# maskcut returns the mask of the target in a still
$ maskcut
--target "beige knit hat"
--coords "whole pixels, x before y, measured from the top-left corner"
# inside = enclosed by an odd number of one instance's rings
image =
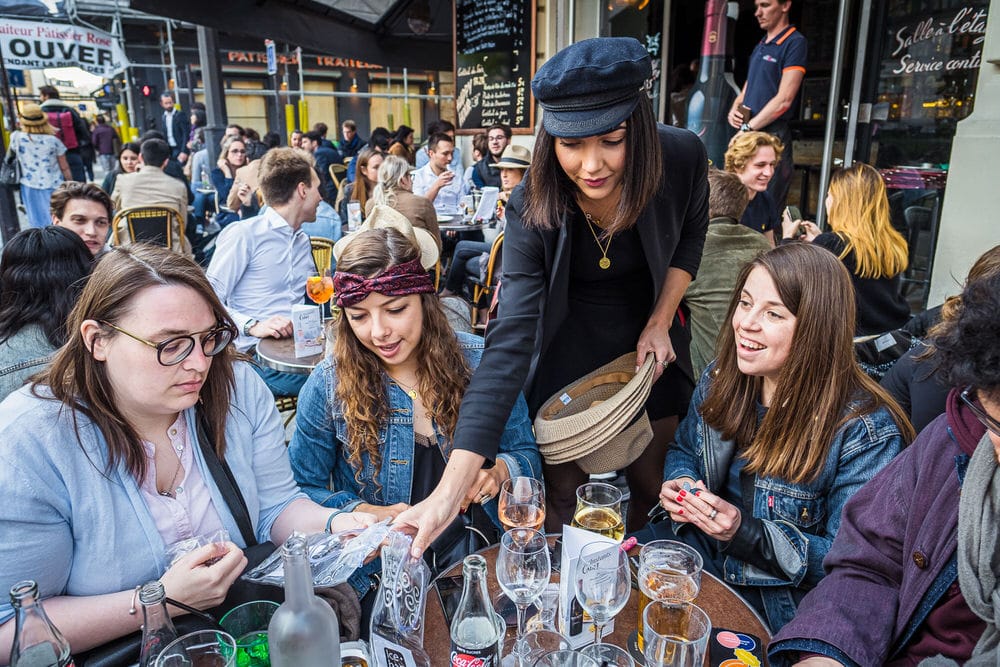
[[[591,474],[620,470],[636,460],[652,440],[652,429],[644,409],[653,381],[655,358],[649,354],[639,371],[635,373],[636,353],[630,352],[586,375],[558,392],[545,402],[539,410],[534,423],[535,433],[540,452],[547,463],[556,464],[575,461],[584,472]]]

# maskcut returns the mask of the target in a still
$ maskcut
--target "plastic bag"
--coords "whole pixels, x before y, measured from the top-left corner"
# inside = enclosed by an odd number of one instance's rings
[[[332,587],[347,581],[353,572],[361,566],[368,555],[379,548],[389,532],[389,519],[362,530],[345,531],[331,534],[321,533],[307,536],[307,549],[315,587]],[[244,574],[242,578],[251,582],[280,586],[284,584],[283,564],[279,549],[256,567]]]
[[[373,659],[377,665],[398,664],[410,667],[430,666],[430,661],[423,649],[424,619],[427,592],[431,583],[431,573],[425,562],[410,555],[412,541],[410,537],[398,531],[391,531],[387,543],[382,550],[382,575],[372,613],[370,632]]]

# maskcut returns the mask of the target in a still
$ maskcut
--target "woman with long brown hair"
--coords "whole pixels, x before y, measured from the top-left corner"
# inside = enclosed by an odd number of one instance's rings
[[[823,575],[822,561],[838,529],[843,504],[914,437],[905,413],[856,364],[853,349],[853,293],[847,271],[832,253],[809,245],[791,244],[767,252],[743,267],[727,313],[731,326],[723,328],[717,342],[717,359],[702,375],[688,412],[668,450],[659,502],[672,521],[653,524],[639,532],[640,541],[663,538],[682,540],[702,553],[706,569],[736,588],[766,617],[775,631],[791,619],[797,603]]]
[[[856,336],[862,336],[878,334],[902,327],[910,317],[909,306],[901,292],[900,278],[908,263],[908,249],[906,240],[891,224],[887,190],[879,171],[859,161],[850,167],[837,171],[832,175],[825,202],[830,231],[822,233],[812,222],[783,220],[783,229],[785,238],[795,236],[799,222],[805,229],[803,239],[830,250],[844,263],[851,275],[856,297]]]
[[[381,519],[393,517],[428,495],[438,483],[451,456],[459,406],[474,368],[479,364],[483,345],[481,337],[451,331],[426,269],[436,261],[436,247],[424,230],[414,228],[399,215],[388,228],[378,227],[351,235],[336,250],[335,295],[342,312],[337,322],[333,355],[316,368],[299,393],[296,430],[289,448],[296,480],[314,500],[328,507],[370,512]],[[495,497],[505,479],[518,476],[540,477],[540,460],[523,397],[519,397],[504,427],[495,466],[477,471],[478,488],[486,491],[466,498],[460,503],[475,514],[480,506],[498,527]],[[466,533],[457,521],[431,546],[432,564],[440,569],[449,563],[441,557],[456,553],[450,547]],[[381,217],[383,208],[377,206],[371,218]]]
[[[295,530],[311,533],[357,527],[373,520],[370,515],[333,513],[306,498],[294,483],[284,442],[284,431],[270,391],[230,344],[237,329],[196,263],[165,248],[134,244],[112,249],[101,258],[69,317],[67,340],[36,384],[16,391],[0,404],[0,524],[5,528],[0,545],[0,582],[35,579],[49,615],[77,653],[137,631],[143,616],[134,614],[136,586],[159,578],[169,597],[201,610],[218,606],[248,562],[242,550],[251,539],[281,543]],[[216,458],[228,466],[246,510],[231,506],[209,462]],[[0,602],[0,654],[5,655],[14,635],[13,609],[7,601]],[[212,542],[171,563],[170,547],[199,537]],[[240,527],[240,515],[249,517],[246,539]],[[218,530],[227,530],[231,541],[218,541]],[[171,615],[186,613],[171,605]]]
[[[343,195],[339,205],[339,212],[343,221],[348,220],[348,211],[347,207],[349,202],[359,202],[362,218],[366,215],[365,211],[368,200],[379,181],[378,176],[379,170],[385,156],[383,153],[372,148],[366,148],[360,152],[357,158],[356,175],[355,181],[344,184]]]

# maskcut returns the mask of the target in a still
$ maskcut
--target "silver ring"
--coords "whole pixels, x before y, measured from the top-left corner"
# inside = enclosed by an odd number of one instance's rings
[[[482,504],[489,501],[492,497],[492,495],[488,493],[485,492],[480,495],[479,499],[479,503]]]
[[[669,366],[669,362],[667,361],[662,361],[658,363],[664,368],[666,368]]]
[[[718,512],[714,507],[709,515],[709,519],[713,519],[717,516]]]

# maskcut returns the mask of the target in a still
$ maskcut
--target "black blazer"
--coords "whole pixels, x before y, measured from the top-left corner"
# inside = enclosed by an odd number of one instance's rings
[[[190,125],[189,114],[181,110],[175,110],[172,117],[171,127],[166,127],[166,112],[161,109],[157,124],[159,131],[167,137],[172,135],[181,153],[189,154],[189,150],[187,147],[190,131]]]
[[[567,315],[572,225],[564,224],[552,231],[527,228],[520,219],[524,203],[523,185],[516,187],[505,210],[506,219],[503,269],[499,316],[488,328],[485,352],[463,398],[453,447],[476,452],[492,460],[518,391],[531,389],[538,360]],[[655,301],[662,291],[668,267],[680,268],[695,277],[700,263],[708,222],[707,154],[704,146],[695,134],[683,129],[657,125],[663,159],[662,186],[640,216],[636,224],[654,283]]]

